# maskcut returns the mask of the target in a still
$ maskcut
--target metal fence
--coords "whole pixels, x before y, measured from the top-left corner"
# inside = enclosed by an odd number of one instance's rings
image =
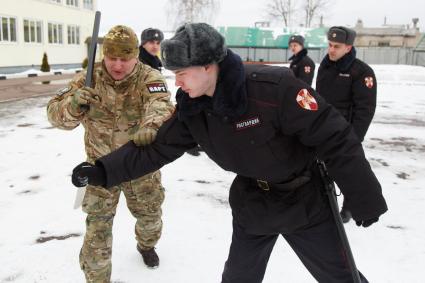
[[[416,50],[412,48],[379,47],[378,47],[360,47],[355,49],[358,51],[356,57],[369,64],[401,64],[425,66],[425,50]],[[228,46],[245,61],[270,62],[276,62],[278,63],[287,62],[292,53],[288,49],[276,48],[241,47],[239,46]],[[327,49],[308,49],[308,54],[312,59],[315,62],[319,63],[327,53]]]

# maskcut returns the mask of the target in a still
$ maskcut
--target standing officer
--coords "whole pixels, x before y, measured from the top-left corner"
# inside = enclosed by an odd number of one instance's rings
[[[229,199],[233,217],[233,236],[229,254],[222,277],[222,283],[257,283],[262,281],[270,254],[279,235],[286,239],[313,277],[320,282],[351,282],[352,278],[335,224],[315,164],[315,156],[325,161],[330,173],[345,194],[355,219],[359,226],[367,227],[377,221],[387,209],[380,185],[364,155],[362,147],[350,126],[340,114],[305,83],[295,78],[289,68],[261,65],[243,65],[241,59],[225,46],[223,37],[212,27],[203,23],[188,23],[179,28],[173,38],[162,43],[162,56],[165,68],[172,70],[176,76],[176,85],[180,87],[176,96],[177,104],[176,113],[160,127],[156,140],[151,144],[139,148],[131,141],[116,151],[97,160],[95,165],[87,166],[80,164],[73,170],[73,183],[78,186],[88,184],[101,184],[108,188],[125,181],[142,176],[178,158],[188,149],[200,144],[208,156],[224,169],[238,174],[231,185]],[[363,282],[368,281],[361,275]]]
[[[139,48],[140,52],[139,55],[139,59],[142,63],[146,64],[155,69],[161,71],[162,67],[162,63],[158,56],[160,49],[160,44],[164,38],[162,31],[153,28],[149,28],[142,31],[141,37],[141,44]],[[198,145],[197,147],[191,149],[186,152],[189,154],[195,156],[199,156],[201,149]]]
[[[318,72],[316,83],[316,89],[321,96],[325,98],[327,102],[337,108],[344,117],[352,126],[358,138],[362,142],[374,115],[376,106],[377,84],[375,74],[370,66],[356,58],[356,51],[353,45],[356,34],[354,30],[345,27],[335,26],[330,28],[327,35],[328,39],[328,53],[321,62]],[[345,224],[351,219],[351,207],[344,201],[340,215]]]
[[[304,37],[300,35],[292,35],[289,39],[288,44],[290,49],[293,54],[289,59],[290,63],[290,68],[294,73],[295,76],[310,85],[312,84],[313,76],[314,78],[315,65],[311,58],[307,55],[308,51],[304,47]]]
[[[139,48],[139,59],[142,63],[146,64],[155,69],[161,72],[162,65],[161,61],[158,57],[160,50],[160,44],[164,37],[163,33],[161,30],[153,28],[148,28],[143,30],[141,36],[141,44]]]
[[[92,87],[84,87],[85,73],[79,74],[70,82],[69,86],[61,91],[49,101],[47,108],[48,119],[53,126],[66,130],[72,130],[81,123],[85,130],[84,142],[88,162],[92,162],[118,148],[131,140],[140,145],[145,145],[153,141],[158,129],[173,110],[165,80],[159,72],[140,63],[137,58],[139,53],[137,36],[129,27],[119,25],[112,28],[104,38],[103,48],[104,58],[101,64],[95,66]],[[158,266],[159,260],[154,248],[160,237],[162,229],[161,208],[164,196],[160,172],[154,170],[143,177],[106,189],[101,186],[88,185],[84,198],[82,208],[87,214],[84,242],[80,254],[80,265],[88,282],[109,282],[111,274],[112,236],[112,226],[121,190],[126,198],[128,208],[137,220],[135,227],[137,250],[141,253],[146,266],[154,267]]]

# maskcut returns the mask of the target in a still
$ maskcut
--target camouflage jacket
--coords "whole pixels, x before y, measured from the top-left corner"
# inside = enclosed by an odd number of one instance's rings
[[[89,162],[107,154],[131,140],[133,135],[142,127],[150,127],[158,129],[161,125],[174,111],[174,107],[170,101],[170,94],[167,88],[165,79],[159,72],[139,62],[130,75],[121,81],[115,81],[107,72],[103,64],[96,64],[93,76],[94,88],[99,95],[100,100],[99,104],[91,104],[89,111],[83,112],[78,116],[73,116],[69,110],[72,97],[76,90],[84,86],[86,73],[82,72],[73,79],[66,88],[60,91],[48,102],[47,109],[48,120],[52,125],[61,129],[70,130],[75,128],[81,123],[85,129],[85,148]]]

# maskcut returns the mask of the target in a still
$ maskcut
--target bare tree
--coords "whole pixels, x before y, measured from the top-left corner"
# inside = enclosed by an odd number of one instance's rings
[[[294,4],[295,1],[289,0],[269,0],[269,3],[267,4],[266,11],[268,17],[274,20],[276,20],[280,22],[283,22],[285,26],[290,26],[292,23],[292,16],[295,11]]]
[[[307,27],[311,27],[313,21],[317,18],[319,18],[320,13],[324,11],[331,3],[331,0],[304,0],[305,2],[303,6],[303,10],[305,11],[305,26]]]
[[[173,28],[175,28],[187,22],[205,22],[211,24],[217,11],[219,7],[219,0],[168,0],[167,7],[167,13],[172,24]]]

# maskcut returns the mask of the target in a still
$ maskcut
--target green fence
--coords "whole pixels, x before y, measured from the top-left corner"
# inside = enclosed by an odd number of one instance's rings
[[[245,27],[219,27],[218,30],[225,38],[228,46],[251,47],[267,47],[288,48],[288,42],[289,38],[292,34],[296,34],[296,32],[291,33],[288,29],[276,30]],[[326,28],[315,28],[317,29],[312,29],[305,32],[304,36],[306,40],[304,45],[308,48],[320,48],[327,47],[326,32]]]

